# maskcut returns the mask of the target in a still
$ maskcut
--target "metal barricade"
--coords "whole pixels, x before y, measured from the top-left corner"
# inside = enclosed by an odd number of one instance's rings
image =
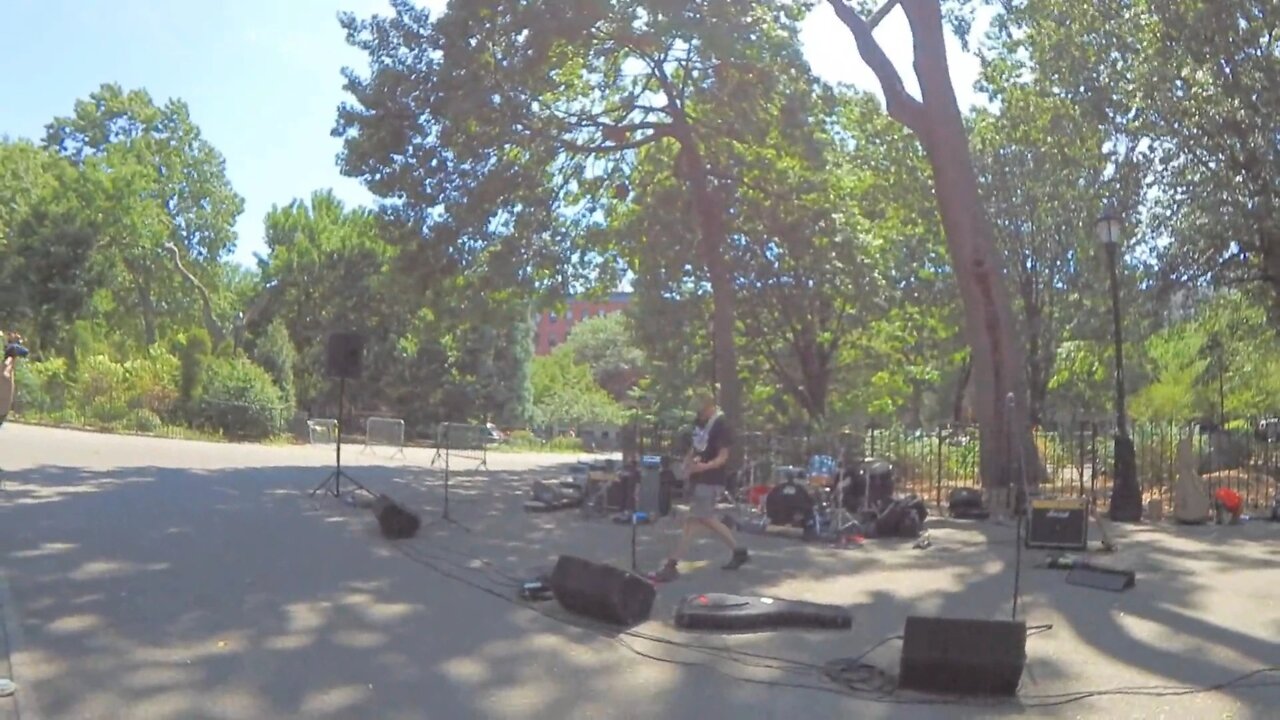
[[[365,443],[362,453],[373,451],[374,447],[380,445],[394,448],[391,458],[398,456],[405,457],[405,424],[404,419],[380,417],[369,417],[366,421],[366,430]]]
[[[492,437],[488,428],[481,425],[472,425],[446,422],[437,425],[436,442],[436,451],[430,464],[434,467],[437,461],[443,459],[447,469],[450,465],[450,458],[459,458],[477,462],[476,469],[487,468],[487,449]]]
[[[308,436],[310,444],[335,444],[338,433],[338,423],[336,419],[330,419],[320,418],[320,419],[307,419]]]

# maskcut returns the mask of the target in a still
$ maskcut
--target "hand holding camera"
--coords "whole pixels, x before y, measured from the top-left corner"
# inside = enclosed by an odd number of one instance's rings
[[[15,358],[26,358],[29,354],[29,350],[23,344],[23,338],[19,335],[15,333],[5,333],[6,341],[4,352],[4,359]]]

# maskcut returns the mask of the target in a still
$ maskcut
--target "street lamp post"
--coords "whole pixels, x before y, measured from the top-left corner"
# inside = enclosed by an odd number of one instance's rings
[[[1129,434],[1127,422],[1123,357],[1123,344],[1117,256],[1119,243],[1123,227],[1120,217],[1109,209],[1096,223],[1098,239],[1105,249],[1109,266],[1114,342],[1115,347],[1116,427],[1114,439],[1114,455],[1113,482],[1109,514],[1112,520],[1118,522],[1139,522],[1142,517],[1142,498],[1136,470],[1136,455],[1133,442]]]

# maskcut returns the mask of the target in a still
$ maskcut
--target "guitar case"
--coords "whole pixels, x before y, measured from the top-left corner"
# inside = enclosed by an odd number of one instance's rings
[[[737,631],[788,628],[846,629],[852,628],[852,614],[845,608],[840,606],[774,598],[713,593],[686,596],[680,602],[675,613],[675,624],[682,629]]]

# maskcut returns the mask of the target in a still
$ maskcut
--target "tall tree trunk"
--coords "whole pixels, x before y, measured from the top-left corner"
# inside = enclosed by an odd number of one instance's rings
[[[149,347],[155,345],[158,341],[158,333],[155,303],[147,283],[139,278],[137,286],[137,291],[142,317],[145,344]]]
[[[1028,418],[1033,427],[1042,424],[1047,382],[1046,378],[1048,362],[1044,356],[1045,348],[1042,338],[1043,323],[1041,310],[1025,292],[1023,298],[1025,327],[1027,346]]]
[[[910,399],[904,420],[905,424],[912,429],[917,429],[923,427],[923,406],[924,393],[923,388],[919,382],[912,381]]]
[[[963,422],[964,416],[964,403],[970,381],[972,374],[972,356],[971,352],[965,359],[962,369],[961,375],[957,384],[953,398],[952,413],[953,422],[959,424]]]
[[[1019,469],[1025,469],[1028,483],[1037,484],[1046,476],[1028,423],[1024,347],[1015,336],[1011,301],[982,200],[963,119],[951,81],[945,47],[945,37],[940,0],[900,0],[911,30],[915,56],[914,67],[921,93],[920,101],[908,95],[897,71],[873,36],[870,25],[842,0],[828,0],[854,36],[859,52],[883,85],[888,113],[911,130],[921,141],[932,169],[935,191],[950,256],[964,304],[966,332],[973,355],[973,405],[981,431],[980,472],[985,486],[1004,486],[1019,480]]]
[[[976,174],[972,170],[964,127],[957,111],[954,123],[931,123],[925,147],[935,176],[936,193],[949,249],[956,271],[965,311],[965,324],[973,359],[973,405],[981,431],[980,470],[984,485],[1005,485],[1017,479],[1009,470],[1019,465],[1022,458],[1036,457],[1027,414],[1027,398],[1023,354],[1014,336],[1011,304],[992,244],[990,228],[980,203]],[[1023,443],[1024,456],[1018,454],[1019,448],[1007,438],[1012,429],[1015,441]],[[1037,473],[1028,471],[1028,481],[1035,483],[1041,479]],[[1007,402],[1010,395],[1014,400],[1011,408]]]
[[[712,346],[714,358],[714,379],[719,391],[718,403],[730,424],[737,431],[742,432],[743,409],[742,384],[738,372],[736,345],[736,291],[727,251],[728,239],[723,204],[712,187],[701,150],[691,137],[681,143],[687,154],[686,169],[689,173],[688,180],[691,186],[694,208],[700,224],[700,252],[709,277],[712,293]],[[741,448],[735,443],[732,447],[731,463],[736,466],[741,458]]]

